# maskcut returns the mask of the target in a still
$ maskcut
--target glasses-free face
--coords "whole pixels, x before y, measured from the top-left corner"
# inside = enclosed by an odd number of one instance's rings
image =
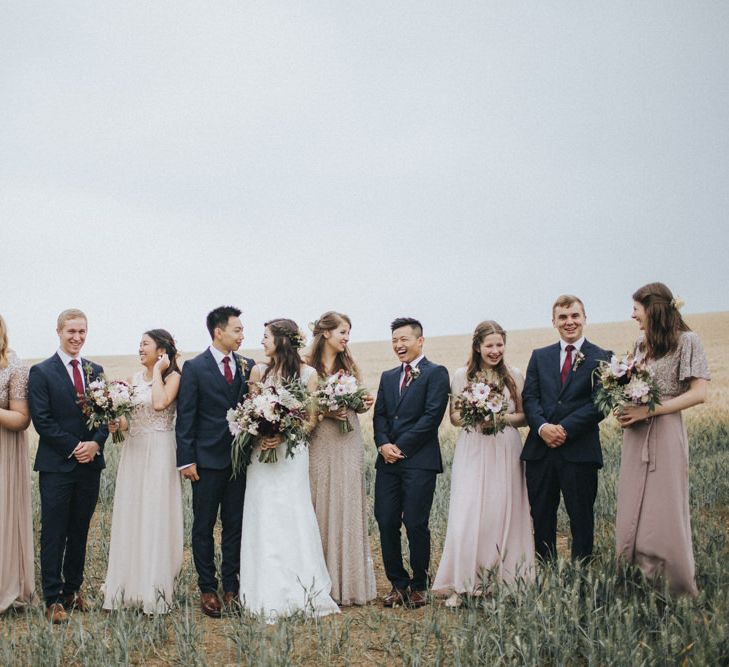
[[[424,341],[424,336],[417,336],[413,328],[409,324],[392,331],[392,347],[399,360],[403,363],[410,363],[420,356],[422,352]]]
[[[584,312],[581,306],[577,301],[565,307],[561,306],[555,307],[553,317],[553,325],[557,330],[562,340],[569,344],[574,343],[580,339],[583,335],[583,331],[586,320]]]
[[[236,316],[230,316],[225,328],[216,327],[214,331],[214,339],[218,346],[224,353],[228,354],[239,349],[244,339],[244,329],[240,318]]]
[[[61,328],[57,330],[60,348],[68,355],[74,357],[78,356],[84,344],[87,333],[87,321],[83,318],[74,318],[66,321]]]

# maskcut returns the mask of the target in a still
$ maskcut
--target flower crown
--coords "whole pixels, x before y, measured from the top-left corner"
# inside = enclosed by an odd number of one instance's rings
[[[298,330],[285,334],[289,339],[293,347],[297,349],[302,349],[305,345],[305,335],[299,330]]]
[[[680,311],[681,309],[684,305],[684,300],[679,297],[675,297],[670,300],[670,305],[677,310]]]

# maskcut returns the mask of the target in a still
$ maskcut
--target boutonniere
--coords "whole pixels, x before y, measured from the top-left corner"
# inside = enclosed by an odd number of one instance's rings
[[[419,367],[415,366],[410,368],[410,374],[406,386],[410,386],[411,383],[416,380],[420,377],[422,371]]]
[[[233,355],[235,356],[236,363],[240,372],[242,377],[246,377],[245,376],[248,370],[248,364],[245,358],[241,357],[237,355]]]
[[[93,368],[90,362],[87,361],[83,366],[84,373],[86,377],[86,380],[87,386],[91,381],[93,373]]]
[[[572,367],[572,371],[575,372],[585,360],[585,356],[581,351],[577,351]]]

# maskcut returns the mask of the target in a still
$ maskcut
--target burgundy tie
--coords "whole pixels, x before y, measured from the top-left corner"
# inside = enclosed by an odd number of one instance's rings
[[[76,393],[80,396],[84,394],[84,387],[83,382],[79,368],[79,361],[76,359],[72,359],[70,362],[73,368],[73,380]]]
[[[400,386],[400,393],[402,394],[405,388],[408,384],[409,379],[411,374],[411,368],[410,364],[406,364],[405,366],[403,379]]]
[[[227,355],[222,359],[224,366],[224,377],[228,384],[233,384],[233,375],[230,366],[230,359]]]
[[[575,349],[573,345],[569,344],[565,347],[566,354],[564,363],[561,370],[561,381],[564,386],[564,384],[569,372],[572,366],[572,351]]]

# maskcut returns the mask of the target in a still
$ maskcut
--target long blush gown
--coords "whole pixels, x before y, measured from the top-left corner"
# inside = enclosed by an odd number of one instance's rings
[[[11,607],[23,607],[32,602],[35,588],[33,539],[31,511],[31,490],[27,440],[25,431],[16,432],[0,427],[0,613]],[[11,350],[6,368],[0,368],[0,407],[8,410],[10,400],[26,401],[27,394],[28,369],[20,363],[15,354]]]
[[[511,582],[517,577],[533,578],[534,544],[531,519],[523,464],[520,460],[522,441],[517,429],[508,425],[502,432],[492,435],[461,429],[457,439],[452,468],[448,523],[443,553],[433,586],[433,591],[439,594],[458,593],[473,593],[480,589],[485,572],[494,569],[504,581]],[[466,386],[466,368],[460,368],[455,372],[451,389],[454,395],[460,394]],[[520,390],[524,379],[513,369],[509,369]],[[513,413],[515,409],[514,401],[510,399],[508,412]]]
[[[166,613],[173,607],[174,581],[183,563],[183,512],[180,476],[176,467],[176,444],[174,426],[176,410],[174,402],[163,411],[155,411],[152,406],[152,385],[140,372],[133,377],[136,407],[130,419],[130,427],[122,446],[115,488],[108,569],[103,590],[104,596],[103,609],[114,609],[124,606],[141,606],[145,614]]]
[[[682,414],[678,413],[651,417],[647,423],[637,423],[624,430],[618,488],[616,523],[616,547],[618,558],[637,565],[647,578],[657,583],[664,579],[672,594],[694,596],[698,593],[694,579],[695,568],[692,543],[689,506],[689,446]],[[660,389],[662,401],[677,396],[688,390],[691,378],[710,379],[707,360],[699,338],[694,332],[683,332],[676,350],[659,359],[648,361]]]

